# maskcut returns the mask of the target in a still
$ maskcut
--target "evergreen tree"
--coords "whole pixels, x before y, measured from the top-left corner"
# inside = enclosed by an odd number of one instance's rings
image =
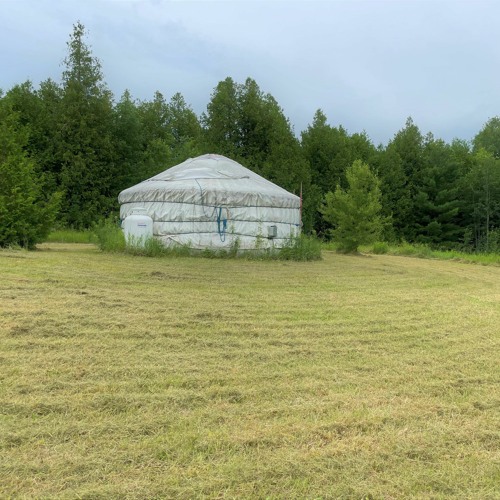
[[[107,216],[112,210],[117,208],[117,187],[114,180],[118,174],[113,143],[113,110],[112,95],[104,83],[100,63],[92,54],[89,47],[84,43],[85,29],[79,21],[75,26],[68,45],[69,53],[64,62],[63,85],[59,126],[60,139],[59,144],[59,155],[62,161],[61,184],[65,192],[62,209],[63,218],[68,225],[78,228],[88,227],[100,218]]]
[[[409,197],[407,184],[408,182],[403,167],[401,158],[397,152],[391,148],[384,149],[380,149],[378,154],[374,160],[374,169],[380,181],[382,213],[386,220],[390,220],[391,224],[384,225],[383,238],[388,241],[397,241],[401,239],[406,225],[407,216],[411,208],[411,201]]]
[[[458,243],[463,232],[458,224],[458,216],[460,207],[458,177],[460,171],[453,159],[450,147],[440,140],[435,140],[430,133],[426,140],[423,153],[423,167],[415,177],[414,181],[416,190],[413,205],[413,211],[415,223],[415,241],[427,244],[449,248]]]
[[[144,134],[143,125],[136,105],[130,93],[127,89],[123,94],[119,102],[115,105],[113,116],[113,140],[116,157],[116,163],[121,166],[113,183],[116,191],[120,191],[137,183],[144,180],[144,173],[143,169],[144,155],[143,145],[144,141]]]
[[[168,104],[165,98],[161,92],[155,91],[152,101],[143,101],[139,103],[138,110],[143,129],[144,129],[144,139],[146,142],[157,139],[161,140],[168,144],[172,143],[172,138],[169,134],[168,122],[169,120],[169,113]]]
[[[239,149],[241,145],[240,120],[240,116],[238,97],[239,90],[237,84],[229,77],[223,81],[219,82],[212,94],[206,113],[202,114],[202,121],[204,128],[205,140],[204,138],[205,147],[209,152],[221,154],[229,157],[237,161],[242,160],[239,156]]]
[[[197,116],[179,92],[172,96],[167,106],[168,112],[168,119],[167,124],[172,141],[171,145],[173,164],[180,163],[190,157],[195,157],[201,154],[202,150],[200,146],[202,130]]]
[[[396,173],[395,181],[390,183],[396,185],[400,201],[393,214],[396,236],[411,241],[415,241],[416,233],[416,215],[413,210],[413,204],[417,189],[416,184],[416,179],[423,167],[423,161],[424,139],[418,127],[414,124],[412,119],[408,118],[404,128],[397,133],[387,147],[387,152],[391,154],[385,157],[391,160],[392,165],[386,166],[380,165],[381,171],[385,171],[383,177],[386,181],[390,176],[391,169]],[[397,165],[397,155],[401,163]]]
[[[37,95],[42,105],[40,114],[35,122],[39,123],[36,129],[36,147],[33,151],[41,170],[45,175],[50,184],[50,191],[53,192],[61,190],[60,181],[62,166],[62,160],[58,152],[59,148],[58,146],[61,136],[59,122],[60,124],[62,92],[60,86],[51,79],[47,79],[40,84],[37,91]]]
[[[49,80],[41,83],[39,89],[35,90],[30,81],[15,86],[7,92],[5,97],[19,117],[19,123],[29,131],[27,143],[25,149],[31,158],[35,160],[36,167],[39,172],[44,174],[45,184],[44,189],[54,192],[59,189],[59,177],[61,166],[57,153],[57,146],[59,138],[57,121],[60,108],[60,100],[61,96],[60,89],[53,81]]]
[[[481,130],[475,137],[473,141],[473,160],[468,174],[464,177],[463,190],[469,209],[468,213],[470,217],[468,234],[472,234],[473,243],[476,250],[485,251],[500,251],[500,117],[494,117],[487,121]]]
[[[13,111],[8,101],[3,99],[0,102],[0,247],[12,245],[19,245],[31,249],[47,235],[53,225],[58,208],[60,199],[59,192],[48,196],[43,189],[43,176],[37,172],[34,161],[27,155],[26,148],[28,141],[28,129],[20,124],[19,114]]]
[[[302,184],[305,197],[310,193],[310,178],[308,165],[303,157],[299,142],[294,135],[289,121],[273,96],[262,92],[256,82],[249,78],[241,85],[234,82],[230,77],[218,84],[207,107],[207,113],[202,116],[206,143],[211,151],[228,156],[275,183],[298,195]],[[313,225],[308,211],[304,218],[304,230],[309,231]],[[310,204],[304,203],[305,212],[309,210]]]
[[[177,93],[172,96],[168,105],[169,116],[168,119],[168,126],[176,144],[180,144],[186,140],[199,140],[201,133],[201,126],[196,115],[180,93]]]
[[[332,134],[332,129],[327,123],[327,117],[319,108],[314,115],[312,125],[309,125],[306,131],[302,131],[301,136],[301,147],[304,158],[308,163],[310,172],[311,182],[311,188],[306,199],[311,204],[308,211],[310,222],[316,233],[322,236],[327,232],[328,225],[324,223],[324,219],[319,209],[326,192],[340,182],[340,176],[331,175],[329,170],[331,159],[334,155],[334,141],[331,140]]]
[[[473,145],[469,142],[464,140],[454,139],[450,146],[451,161],[454,163],[456,171],[458,190],[457,196],[460,201],[459,206],[459,212],[457,218],[462,233],[460,243],[462,249],[470,251],[474,250],[475,246],[473,235],[473,225],[474,227],[473,214],[474,210],[472,205],[472,201],[469,196],[471,192],[469,183],[469,175],[473,168],[475,163],[474,156],[471,149]]]
[[[173,142],[173,138],[168,128],[169,114],[168,103],[161,92],[156,91],[152,101],[142,101],[138,106],[138,112],[143,131],[143,163],[141,167],[141,178],[146,179],[164,170],[169,166],[173,165],[171,155],[171,146]]]
[[[332,231],[334,239],[339,245],[339,250],[346,252],[355,252],[361,244],[367,244],[373,242],[380,236],[383,226],[383,220],[381,216],[381,195],[378,178],[370,169],[368,165],[357,159],[346,171],[346,176],[349,187],[345,190],[338,185],[335,191],[327,193],[322,211],[326,220],[335,227]]]
[[[176,93],[168,103],[162,94],[157,90],[152,101],[143,101],[138,108],[140,118],[144,132],[144,173],[143,178],[147,178],[189,158],[201,154],[201,126],[195,114],[185,101],[181,93]]]
[[[277,111],[276,119],[269,145],[269,151],[262,168],[262,175],[276,184],[297,195],[302,194],[303,199],[302,210],[302,230],[306,233],[310,233],[313,229],[314,214],[317,209],[318,203],[315,193],[315,189],[311,186],[309,165],[303,156],[299,141],[294,137],[288,121],[281,113]]]
[[[338,186],[345,191],[348,187],[346,172],[357,159],[371,165],[380,180],[383,220],[392,219],[392,226],[384,224],[384,238],[397,240],[419,241],[436,246],[452,247],[462,242],[474,249],[492,249],[500,230],[499,200],[500,116],[489,119],[472,142],[473,154],[469,143],[455,140],[449,145],[430,136],[424,138],[410,117],[386,147],[375,148],[365,133],[349,135],[345,128],[330,126],[323,112],[319,109],[298,142],[289,121],[273,96],[263,92],[251,77],[241,85],[228,78],[218,84],[200,121],[179,92],[168,101],[157,91],[152,100],[136,103],[126,91],[115,107],[111,93],[104,82],[100,63],[85,42],[85,28],[77,22],[70,37],[61,86],[48,79],[35,89],[30,81],[15,86],[1,99],[8,115],[15,115],[17,137],[22,129],[22,140],[16,139],[24,155],[23,165],[30,164],[33,171],[27,177],[35,179],[47,203],[55,192],[64,191],[61,210],[62,222],[78,228],[88,226],[117,208],[116,197],[120,190],[184,160],[205,152],[221,153],[232,158],[288,190],[298,194],[302,184],[304,196],[304,230],[325,234],[331,222],[320,213],[321,200]]]
[[[342,127],[336,128],[330,126],[327,122],[327,117],[321,110],[317,110],[314,116],[312,125],[308,126],[307,130],[302,132],[301,137],[301,143],[305,158],[309,163],[311,171],[311,181],[320,188],[323,193],[333,190],[337,184],[345,185],[345,171],[348,166],[352,164],[349,143],[349,138],[346,131]]]
[[[316,232],[322,236],[328,232],[328,225],[319,210],[321,201],[327,192],[334,190],[337,185],[345,188],[346,184],[345,171],[356,160],[367,162],[372,161],[376,151],[365,133],[349,135],[343,127],[336,128],[331,126],[327,123],[327,118],[321,110],[317,110],[314,116],[312,125],[308,126],[307,130],[301,133],[301,145],[304,156],[309,165],[312,187],[312,196],[317,205],[313,208],[313,222]]]
[[[493,231],[497,231],[500,226],[500,159],[496,159],[493,154],[483,149],[481,149],[475,153],[473,166],[464,179],[464,187],[463,192],[470,210],[471,222],[470,228],[475,249],[481,251],[498,251],[499,246],[496,240],[493,245],[491,237]]]
[[[43,131],[40,131],[43,120],[43,105],[33,86],[32,82],[29,80],[21,84],[16,85],[9,90],[5,95],[4,100],[18,116],[18,121],[27,131],[29,128],[29,137],[27,138],[26,147],[30,154],[36,154],[41,148],[39,142]]]

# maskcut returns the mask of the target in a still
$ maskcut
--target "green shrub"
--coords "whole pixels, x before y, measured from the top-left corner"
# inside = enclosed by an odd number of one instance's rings
[[[284,247],[278,250],[275,250],[277,260],[311,261],[321,259],[321,242],[316,238],[304,235],[299,235],[301,236],[291,238]]]
[[[375,254],[387,254],[389,250],[389,246],[388,243],[384,242],[375,242],[373,245],[372,252]]]
[[[97,237],[99,247],[102,251],[111,252],[125,252],[126,248],[126,243],[123,231],[122,230],[117,223],[111,220],[107,220],[95,226],[94,230]]]
[[[424,258],[430,258],[434,255],[432,249],[422,244],[411,244],[406,242],[402,242],[399,246],[396,247],[393,253],[396,255],[410,256],[414,256]]]

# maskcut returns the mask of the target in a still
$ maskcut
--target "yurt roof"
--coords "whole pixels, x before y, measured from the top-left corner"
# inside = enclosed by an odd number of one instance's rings
[[[213,154],[206,154],[195,158],[189,159],[121,192],[119,196],[119,203],[159,202],[200,203],[210,205],[244,205],[275,206],[293,208],[298,208],[300,204],[300,198],[253,172],[235,161],[221,155]]]

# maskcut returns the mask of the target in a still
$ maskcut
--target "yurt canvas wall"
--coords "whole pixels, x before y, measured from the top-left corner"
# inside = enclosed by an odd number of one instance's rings
[[[135,207],[144,207],[153,221],[153,234],[167,246],[178,244],[197,249],[212,248],[229,248],[237,237],[241,249],[280,247],[293,236],[300,233],[300,198],[288,192],[232,160],[220,155],[208,154],[184,162],[121,192],[119,196],[120,216],[123,221]]]

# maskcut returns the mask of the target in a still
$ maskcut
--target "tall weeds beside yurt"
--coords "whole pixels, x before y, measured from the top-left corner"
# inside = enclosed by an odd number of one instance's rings
[[[262,248],[280,248],[300,232],[300,198],[292,194],[232,160],[221,155],[208,154],[186,161],[119,193],[120,216],[123,221],[135,208],[143,207],[153,221],[153,235],[166,246],[184,245],[194,249],[212,248],[217,249],[229,248],[236,245],[243,250]]]

